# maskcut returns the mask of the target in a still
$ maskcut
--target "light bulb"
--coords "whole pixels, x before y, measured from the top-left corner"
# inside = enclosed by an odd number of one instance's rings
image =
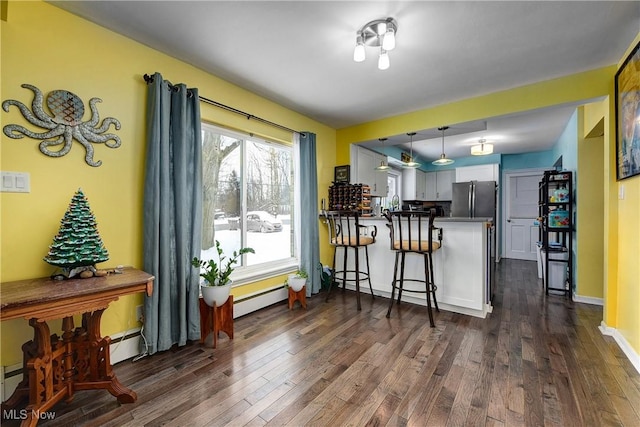
[[[383,36],[387,31],[387,23],[385,22],[379,22],[377,26],[377,32],[378,36]]]
[[[387,31],[383,37],[382,46],[383,49],[387,51],[393,50],[395,47],[395,32],[393,28],[389,27]]]
[[[353,58],[355,62],[363,62],[365,59],[365,50],[364,45],[360,44],[357,44],[355,48]]]
[[[388,69],[390,65],[388,53],[383,49],[381,49],[380,55],[378,61],[378,67],[380,70],[384,70]]]
[[[356,46],[354,50],[354,54],[353,58],[355,62],[363,62],[365,59],[365,49],[362,35],[358,35],[357,38],[357,42]]]

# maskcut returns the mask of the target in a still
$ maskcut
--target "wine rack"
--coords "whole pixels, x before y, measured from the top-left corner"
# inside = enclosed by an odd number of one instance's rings
[[[363,216],[372,216],[371,197],[371,190],[368,185],[360,184],[350,184],[334,183],[329,188],[329,210],[353,210],[357,211]]]

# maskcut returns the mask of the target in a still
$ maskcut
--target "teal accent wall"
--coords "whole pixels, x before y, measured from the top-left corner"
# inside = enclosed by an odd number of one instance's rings
[[[548,151],[533,152],[520,154],[502,155],[502,171],[538,168],[547,168],[552,169],[555,161],[555,154],[553,150],[546,150]]]
[[[562,169],[573,171],[577,170],[578,161],[577,157],[578,129],[578,112],[576,110],[571,117],[566,126],[565,129],[554,146],[553,151],[554,162],[562,156]]]

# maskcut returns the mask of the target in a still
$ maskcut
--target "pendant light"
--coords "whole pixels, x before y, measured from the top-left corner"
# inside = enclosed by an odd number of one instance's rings
[[[449,165],[454,163],[454,160],[450,159],[447,158],[444,151],[444,135],[445,131],[450,127],[447,126],[442,126],[437,129],[442,131],[442,151],[441,155],[439,159],[432,162],[433,165],[440,166]]]
[[[403,166],[405,168],[418,168],[421,164],[416,162],[415,161],[413,154],[413,136],[416,135],[416,132],[411,132],[406,134],[411,137],[410,138],[410,157],[409,161],[404,163]]]
[[[390,168],[385,160],[383,160],[385,159],[381,160],[380,165],[376,167],[375,168],[376,171],[386,171]],[[388,138],[379,138],[379,140],[382,144],[382,154],[384,157],[384,141],[388,140],[386,139]]]

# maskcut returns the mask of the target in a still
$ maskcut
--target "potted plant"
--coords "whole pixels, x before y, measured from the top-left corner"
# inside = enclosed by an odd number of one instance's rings
[[[300,268],[294,273],[290,274],[286,280],[286,284],[295,292],[299,291],[305,286],[308,276],[308,275],[304,268]]]
[[[206,261],[194,257],[191,263],[195,267],[200,268],[200,276],[204,279],[201,283],[201,290],[203,298],[209,306],[221,306],[227,301],[232,283],[230,276],[234,269],[233,265],[237,263],[239,257],[247,253],[255,253],[254,249],[250,248],[242,248],[238,251],[234,251],[231,257],[227,258],[224,254],[220,242],[216,240],[215,245],[218,258],[217,262],[212,259]]]

